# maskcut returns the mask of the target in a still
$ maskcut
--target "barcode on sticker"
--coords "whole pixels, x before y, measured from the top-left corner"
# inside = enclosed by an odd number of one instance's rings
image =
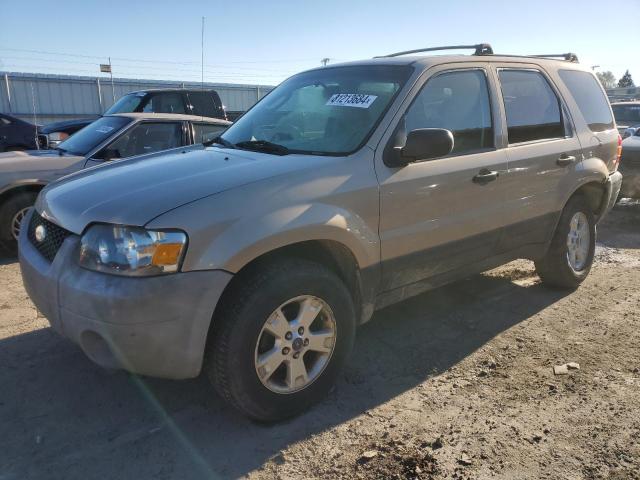
[[[335,94],[331,96],[326,105],[331,106],[344,106],[362,108],[369,108],[370,106],[375,100],[378,97],[374,95],[360,94],[348,94],[345,93],[341,94]]]

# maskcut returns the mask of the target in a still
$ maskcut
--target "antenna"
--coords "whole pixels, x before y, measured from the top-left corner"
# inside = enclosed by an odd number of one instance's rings
[[[201,88],[204,92],[204,34],[205,22],[205,18],[203,15],[202,19],[201,32]]]

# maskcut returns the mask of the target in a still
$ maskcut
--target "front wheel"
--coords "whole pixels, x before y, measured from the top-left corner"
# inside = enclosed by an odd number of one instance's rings
[[[304,260],[290,259],[264,266],[239,280],[216,314],[208,343],[206,370],[216,390],[228,401],[246,415],[260,421],[276,421],[291,417],[303,411],[323,397],[330,389],[351,351],[355,334],[355,313],[352,298],[344,283],[331,271],[321,265]]]
[[[22,222],[29,209],[33,206],[38,194],[31,192],[22,192],[12,196],[0,206],[0,247],[4,248],[9,254],[13,254],[17,253],[17,242]]]
[[[544,258],[535,262],[536,270],[544,283],[554,287],[567,288],[576,288],[587,276],[592,266],[595,251],[596,231],[596,224],[594,215],[586,201],[582,196],[574,196],[567,204],[562,213],[549,249]]]

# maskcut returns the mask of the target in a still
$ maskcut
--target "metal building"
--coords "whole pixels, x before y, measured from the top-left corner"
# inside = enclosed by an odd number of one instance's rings
[[[110,78],[30,73],[22,73],[0,72],[0,111],[39,124],[45,124],[50,122],[78,118],[91,118],[99,116],[124,94],[133,91],[154,88],[201,88],[202,84],[198,82],[188,82],[113,78],[113,89]],[[204,83],[204,87],[216,89],[226,108],[232,115],[244,112],[271,90],[274,86],[213,83]]]

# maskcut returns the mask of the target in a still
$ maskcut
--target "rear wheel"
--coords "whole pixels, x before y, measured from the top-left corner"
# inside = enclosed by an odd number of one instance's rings
[[[265,266],[236,284],[235,289],[224,301],[216,315],[208,343],[208,354],[205,368],[210,379],[217,391],[228,401],[246,415],[259,421],[277,421],[296,415],[318,401],[329,391],[351,350],[355,334],[355,311],[349,291],[335,274],[321,265],[303,260],[291,259]]]
[[[13,254],[17,253],[17,242],[22,222],[28,211],[33,205],[37,197],[37,193],[31,192],[21,192],[10,197],[4,204],[0,205],[0,245],[7,253]]]
[[[583,197],[578,195],[572,198],[565,207],[562,213],[549,249],[544,258],[535,262],[536,270],[544,283],[555,287],[568,288],[575,288],[587,277],[592,265],[595,251],[596,229],[595,217],[589,206]]]

